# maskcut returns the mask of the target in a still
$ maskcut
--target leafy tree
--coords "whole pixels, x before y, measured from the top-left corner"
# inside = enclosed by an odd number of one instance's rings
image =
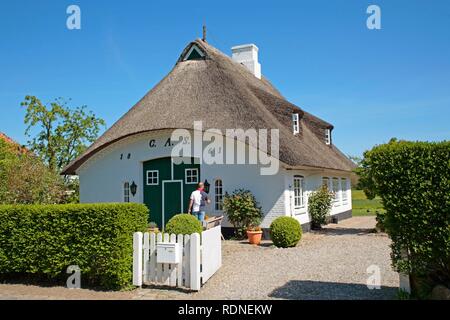
[[[86,149],[87,145],[95,141],[101,129],[105,124],[104,120],[96,117],[94,113],[88,111],[86,106],[82,106],[71,110],[68,106],[68,102],[61,98],[56,99],[48,105],[43,104],[36,96],[26,96],[21,105],[27,108],[24,122],[27,126],[25,134],[31,139],[28,142],[30,149],[44,161],[52,171],[58,172],[73,160]],[[35,134],[32,132],[39,130]]]
[[[55,172],[48,169],[46,165],[37,157],[33,154],[29,152],[18,152],[15,147],[0,139],[0,204],[46,204],[61,203],[66,201],[66,190],[63,179]]]

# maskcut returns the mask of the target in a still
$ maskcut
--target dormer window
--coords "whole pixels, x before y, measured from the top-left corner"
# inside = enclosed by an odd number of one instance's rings
[[[328,145],[332,144],[331,143],[331,130],[327,128],[326,130],[325,128],[325,143]]]
[[[299,114],[297,113],[293,114],[292,113],[293,130],[294,135],[299,133],[300,131]]]
[[[183,61],[190,60],[197,60],[204,59],[205,57],[205,53],[196,45],[192,45],[192,46],[189,50],[184,56]]]

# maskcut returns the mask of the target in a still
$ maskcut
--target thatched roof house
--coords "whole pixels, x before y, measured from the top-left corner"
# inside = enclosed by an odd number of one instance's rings
[[[309,171],[308,175],[299,171],[302,177],[320,173],[320,184],[324,172],[329,172],[329,177],[338,176],[343,177],[346,184],[354,165],[332,142],[332,125],[288,102],[268,80],[261,75],[261,67],[258,60],[258,48],[253,45],[246,45],[233,48],[233,58],[229,57],[204,41],[197,39],[189,44],[183,51],[171,72],[165,77],[79,157],[64,169],[63,174],[80,174],[81,188],[83,189],[83,172],[88,172],[92,177],[94,167],[91,163],[103,160],[93,160],[100,152],[104,155],[96,158],[102,159],[120,146],[124,146],[140,137],[147,141],[154,134],[180,128],[192,130],[194,121],[203,121],[203,129],[215,128],[224,131],[229,128],[254,129],[279,129],[279,158],[284,174],[288,171],[294,174],[298,170]],[[86,195],[85,200],[91,202],[115,199],[101,196],[95,198]],[[240,141],[258,149],[257,141],[249,139]],[[137,200],[146,203],[144,190],[139,189],[140,193]],[[145,177],[134,177],[134,181],[143,181],[145,190],[147,176],[143,173]],[[287,204],[283,202],[283,214],[295,214],[288,209]],[[283,183],[283,192],[297,183]],[[150,159],[145,157],[139,160],[145,168],[145,161]],[[293,133],[293,116],[295,116],[295,128]],[[217,174],[210,177],[210,181],[214,181]],[[267,206],[266,211],[271,211],[273,207]],[[220,212],[221,206],[214,206]],[[180,197],[189,198],[185,193]],[[206,171],[202,169],[202,178]],[[345,212],[349,211],[347,206]]]

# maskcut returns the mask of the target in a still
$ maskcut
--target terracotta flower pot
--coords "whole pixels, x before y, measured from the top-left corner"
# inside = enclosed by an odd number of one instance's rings
[[[263,232],[261,231],[247,231],[247,236],[250,244],[258,245],[261,243],[262,235]]]

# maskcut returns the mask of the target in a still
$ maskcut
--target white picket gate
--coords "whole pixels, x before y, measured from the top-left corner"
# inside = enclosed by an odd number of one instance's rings
[[[133,285],[138,286],[145,284],[165,285],[175,287],[183,287],[198,291],[205,282],[220,268],[222,263],[221,242],[221,227],[218,226],[211,229],[204,231],[200,234],[185,235],[145,233],[138,232],[134,234],[133,241]],[[181,244],[181,262],[178,264],[173,264],[157,263],[157,244],[162,242],[167,243],[177,243]]]

